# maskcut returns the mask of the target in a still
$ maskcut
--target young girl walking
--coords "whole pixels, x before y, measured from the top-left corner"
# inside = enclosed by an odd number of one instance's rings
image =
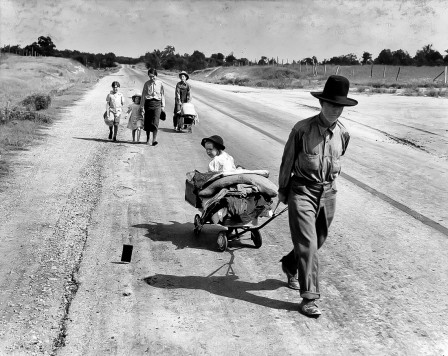
[[[129,105],[126,115],[129,119],[127,127],[128,129],[132,130],[132,142],[140,142],[141,129],[143,128],[143,118],[142,111],[140,107],[141,95],[135,93],[132,98],[133,103]]]
[[[124,99],[122,94],[117,91],[120,86],[120,84],[117,80],[112,83],[112,91],[107,95],[106,100],[106,105],[105,122],[109,127],[109,139],[113,139],[113,141],[116,141],[117,133],[123,106],[124,104]]]

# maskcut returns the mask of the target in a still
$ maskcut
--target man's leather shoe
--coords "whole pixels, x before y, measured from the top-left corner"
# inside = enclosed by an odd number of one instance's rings
[[[288,283],[287,283],[289,288],[296,290],[300,290],[300,286],[298,280],[295,276],[288,276]]]
[[[283,258],[280,260],[282,264],[282,271],[286,274],[288,282],[287,280],[287,283],[288,287],[295,290],[300,290],[300,286],[298,280],[295,275],[289,272],[284,260],[284,258]]]
[[[299,307],[299,311],[304,315],[310,317],[316,318],[320,316],[321,312],[317,306],[314,300],[304,299],[303,298],[302,302]]]

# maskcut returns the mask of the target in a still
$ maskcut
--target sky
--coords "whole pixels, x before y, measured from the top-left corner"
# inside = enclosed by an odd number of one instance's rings
[[[233,54],[238,58],[259,59],[263,56],[289,61],[315,56],[320,61],[336,56],[353,53],[360,59],[364,52],[370,52],[375,59],[382,49],[405,50],[412,56],[425,45],[432,44],[434,49],[445,55],[448,48],[448,0],[313,0],[265,1],[161,0],[0,0],[0,46],[18,44],[23,47],[36,41],[39,36],[50,36],[57,49],[67,49],[93,53],[114,53],[118,56],[138,57],[156,49],[162,50],[169,45],[175,47],[175,53],[192,54],[196,49],[208,57],[214,53]]]

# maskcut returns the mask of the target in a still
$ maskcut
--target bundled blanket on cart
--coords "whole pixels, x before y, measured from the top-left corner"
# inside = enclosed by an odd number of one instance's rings
[[[275,197],[277,194],[277,187],[268,179],[269,175],[269,171],[265,170],[249,170],[238,168],[237,170],[223,173],[217,173],[211,172],[203,173],[196,171],[189,173],[189,180],[201,197],[208,197],[214,195],[221,188],[239,184],[243,184],[256,186],[262,194],[264,194],[270,197]]]
[[[203,210],[203,219],[212,221],[215,223],[225,222],[227,224],[235,223],[240,224],[248,223],[261,216],[270,216],[272,212],[271,206],[273,197],[277,196],[277,187],[268,178],[269,172],[265,170],[248,170],[240,169],[233,172],[214,174],[196,172],[190,179],[189,184],[194,186],[194,193],[201,202],[201,206]]]

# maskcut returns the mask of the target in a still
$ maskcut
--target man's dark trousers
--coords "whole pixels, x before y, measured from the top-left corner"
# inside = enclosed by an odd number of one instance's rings
[[[288,206],[289,222],[294,249],[285,257],[284,261],[289,271],[298,271],[298,278],[300,286],[300,293],[302,298],[311,299],[316,299],[320,298],[318,276],[318,249],[322,246],[326,239],[328,234],[328,230],[334,216],[336,204],[336,191],[334,182],[322,185],[318,184],[307,184],[294,177],[292,178],[288,197]]]

